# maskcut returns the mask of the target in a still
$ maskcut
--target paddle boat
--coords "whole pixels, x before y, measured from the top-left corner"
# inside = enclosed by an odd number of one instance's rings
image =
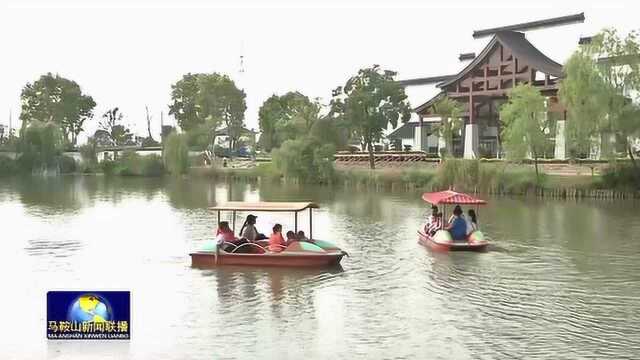
[[[448,231],[441,228],[431,235],[427,228],[428,224],[425,224],[418,232],[419,243],[428,248],[435,251],[485,251],[489,243],[485,238],[484,234],[479,230],[474,231],[466,237],[467,239],[460,241],[453,241],[451,235]],[[467,194],[457,192],[450,190],[445,191],[424,193],[421,198],[428,203],[438,206],[442,206],[443,216],[442,226],[444,227],[446,216],[446,205],[463,205],[476,206],[476,213],[480,205],[487,205],[486,201],[474,197]]]
[[[313,239],[313,209],[320,208],[316,203],[308,202],[229,202],[209,209],[217,213],[217,222],[219,224],[222,212],[232,212],[232,229],[235,233],[235,222],[237,212],[286,212],[294,214],[294,231],[298,233],[298,213],[309,209],[309,241],[296,241],[284,248],[279,252],[271,252],[268,248],[268,240],[261,240],[245,243],[239,246],[229,243],[225,243],[220,246],[214,241],[207,243],[203,249],[190,254],[193,267],[205,268],[225,265],[248,266],[313,267],[326,267],[337,266],[347,253],[328,241]]]

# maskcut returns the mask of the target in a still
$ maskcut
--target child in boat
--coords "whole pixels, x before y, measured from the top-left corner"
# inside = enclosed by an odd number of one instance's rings
[[[236,239],[234,234],[232,230],[231,230],[227,221],[220,221],[216,233],[216,238],[219,243],[228,242],[234,242]]]
[[[456,206],[453,211],[452,217],[445,229],[449,231],[454,241],[465,241],[467,234],[467,224],[463,216],[462,210],[460,206]]]
[[[293,231],[289,231],[286,233],[287,241],[286,239],[287,245],[287,246],[292,244],[294,242],[298,241],[298,239]]]
[[[434,205],[432,207],[432,213],[427,219],[427,230],[428,234],[433,236],[437,230],[439,230],[442,226],[442,213],[438,212],[438,207]]]
[[[471,234],[474,231],[478,230],[477,217],[476,213],[473,209],[469,209],[468,212],[468,218],[466,219],[467,223],[467,235]]]
[[[285,249],[287,245],[282,235],[282,225],[276,223],[273,228],[273,232],[269,239],[269,250],[273,252],[280,252]]]
[[[306,237],[305,232],[301,230],[299,231],[298,232],[297,237],[298,241],[312,242],[314,241]]]
[[[428,230],[430,235],[433,236],[439,230],[443,228],[443,214],[442,212],[438,212],[431,223],[429,224],[428,225]]]
[[[231,230],[227,221],[220,221],[216,233],[216,242],[219,247],[226,251],[231,251],[236,247],[247,241],[240,241],[240,239],[236,238],[232,230]],[[230,243],[235,246],[228,245],[224,245],[224,243]]]

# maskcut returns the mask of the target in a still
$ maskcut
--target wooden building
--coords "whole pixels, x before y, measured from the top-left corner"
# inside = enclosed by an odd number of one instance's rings
[[[564,138],[564,122],[566,118],[566,110],[559,104],[557,96],[559,79],[562,75],[562,66],[545,55],[526,39],[524,33],[507,30],[495,32],[485,48],[457,74],[443,77],[437,84],[441,92],[413,110],[418,114],[420,125],[416,130],[417,147],[423,142],[428,143],[427,139],[431,134],[428,124],[432,118],[438,118],[433,109],[434,104],[444,96],[457,100],[462,105],[464,125],[460,133],[453,137],[453,154],[464,158],[499,157],[501,153],[500,136],[499,108],[507,99],[509,92],[518,84],[530,84],[538,88],[546,98],[547,115],[555,118],[555,150],[553,156],[560,159],[566,159],[566,152]]]

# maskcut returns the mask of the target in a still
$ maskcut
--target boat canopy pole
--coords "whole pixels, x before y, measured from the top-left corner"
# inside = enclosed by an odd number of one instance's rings
[[[236,211],[234,211],[236,210],[232,211],[232,217],[233,215],[232,221],[233,231],[235,234],[236,222]]]
[[[312,224],[313,226],[312,217],[312,209],[310,206],[309,211],[309,239],[312,240],[313,240],[313,229]]]
[[[298,231],[298,211],[293,212],[295,213],[294,222],[294,227],[296,235],[297,235]]]
[[[220,222],[221,212],[219,209],[217,212],[217,221],[216,228]]]
[[[446,218],[446,204],[443,204],[443,215],[441,223],[441,229],[444,230],[445,228],[445,221],[447,221]]]

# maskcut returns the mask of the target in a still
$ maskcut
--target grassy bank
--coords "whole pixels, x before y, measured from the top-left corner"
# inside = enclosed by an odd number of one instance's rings
[[[328,184],[335,186],[342,186],[367,189],[380,189],[433,191],[452,188],[463,192],[505,195],[534,195],[567,198],[587,197],[610,198],[619,198],[640,197],[639,190],[628,170],[621,170],[613,167],[601,176],[570,176],[541,174],[538,178],[531,166],[500,162],[496,163],[451,159],[438,166],[419,166],[396,169],[336,169],[334,176]],[[260,179],[280,181],[283,177],[271,163],[262,163],[255,167],[246,169],[199,167],[190,169],[190,175],[222,179],[256,181]],[[295,179],[287,179],[288,182],[300,182]]]
[[[199,177],[206,177],[214,179],[235,180],[241,180],[256,181],[260,179],[271,180],[275,181],[280,180],[282,176],[275,168],[271,162],[257,163],[255,167],[243,168],[219,167],[201,166],[191,167],[189,170],[189,175]]]
[[[467,161],[454,159],[445,162],[437,167],[419,167],[400,169],[390,169],[372,170],[358,169],[342,170],[338,172],[339,182],[343,182],[347,186],[369,186],[387,188],[399,188],[433,190],[453,188],[459,191],[478,193],[513,194],[522,194],[544,185],[546,178],[545,174],[536,179],[535,171],[527,167],[507,166],[503,164],[482,164],[477,161]]]

